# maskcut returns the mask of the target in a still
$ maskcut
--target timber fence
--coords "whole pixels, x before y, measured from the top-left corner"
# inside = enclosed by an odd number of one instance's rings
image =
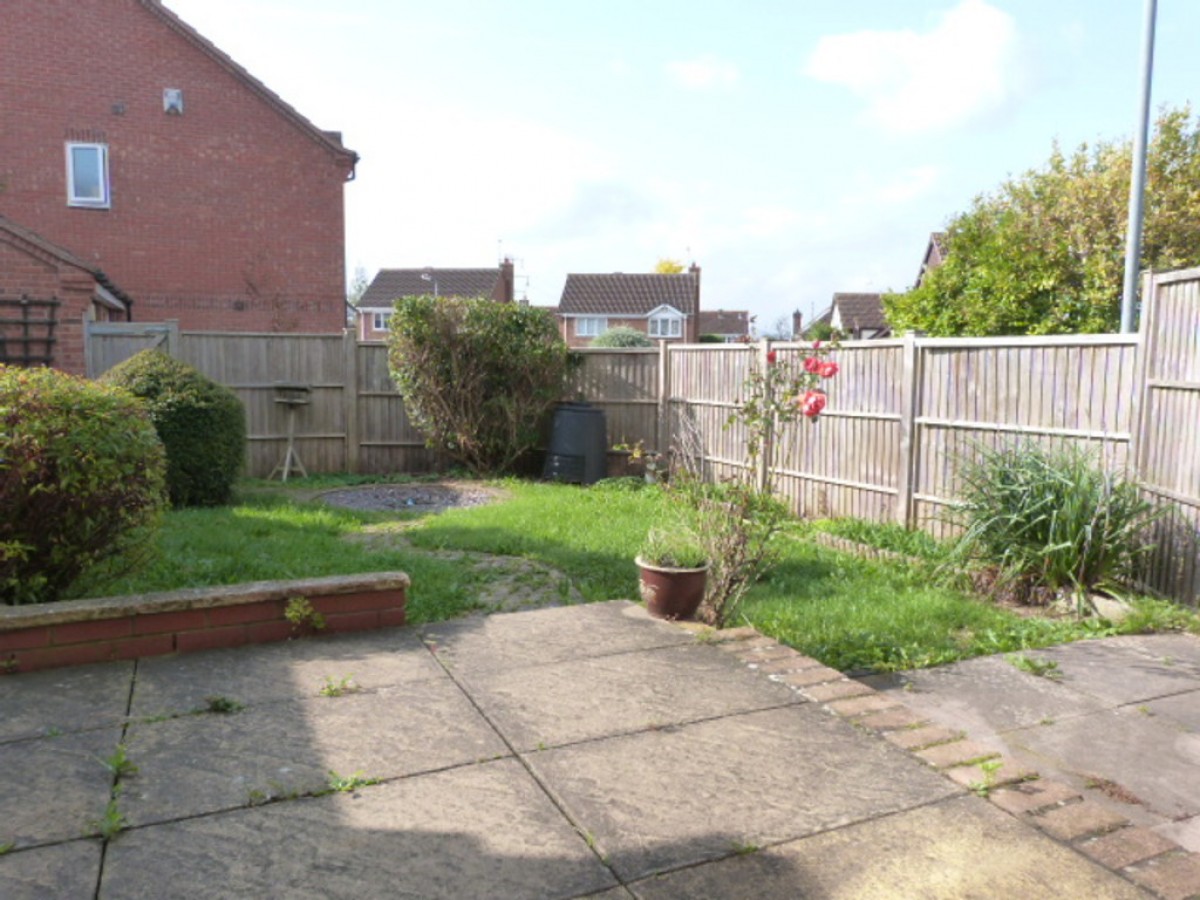
[[[955,498],[958,463],[981,447],[1016,441],[1087,445],[1110,468],[1128,471],[1143,482],[1148,497],[1173,511],[1158,527],[1156,550],[1146,578],[1148,586],[1194,605],[1200,593],[1200,269],[1145,277],[1141,332],[1135,335],[946,339],[915,337],[844,343],[835,354],[842,372],[827,383],[829,402],[818,423],[798,422],[781,435],[771,473],[774,485],[799,515],[853,516],[946,534],[945,512]],[[246,405],[249,437],[247,473],[268,476],[286,450],[286,408],[274,401],[279,382],[308,384],[311,402],[296,413],[296,448],[308,472],[417,473],[435,470],[445,461],[429,450],[409,420],[388,372],[386,346],[343,335],[181,333],[169,326],[103,324],[90,330],[87,356],[93,376],[143,347],[157,344],[235,391]],[[697,443],[706,474],[717,479],[746,466],[745,435],[729,421],[752,365],[765,365],[766,345],[662,345],[657,349],[583,350],[566,399],[586,399],[606,412],[608,446],[641,442],[647,450],[666,450],[685,432]],[[800,358],[807,344],[778,343],[771,347],[782,360]]]

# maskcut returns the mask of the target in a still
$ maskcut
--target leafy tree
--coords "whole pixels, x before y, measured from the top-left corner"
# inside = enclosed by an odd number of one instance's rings
[[[355,268],[354,274],[350,285],[347,292],[347,304],[353,307],[357,307],[360,303],[363,295],[369,286],[369,282],[366,274],[366,270],[360,265]]]
[[[615,326],[608,329],[592,341],[590,346],[605,348],[640,348],[653,347],[654,343],[646,334],[628,326]]]
[[[659,259],[655,266],[654,273],[663,274],[681,274],[684,270],[683,262],[670,258],[664,257]]]
[[[894,330],[921,329],[932,335],[971,335],[1097,333],[1115,331],[1119,324],[1131,159],[1130,143],[1101,142],[1090,148],[1085,143],[1068,157],[1056,146],[1047,164],[1003,183],[994,193],[977,197],[969,210],[953,218],[946,232],[946,262],[926,275],[920,286],[906,293],[884,295],[885,310]],[[1200,121],[1193,122],[1190,107],[1162,112],[1149,150],[1141,267],[1163,270],[1200,264]]]
[[[392,376],[404,398],[407,415],[425,435],[428,446],[444,451],[473,472],[484,474],[508,470],[524,453],[540,444],[545,416],[563,394],[569,353],[549,312],[515,303],[497,303],[482,298],[466,299],[423,296],[399,298],[390,321],[388,358]]]

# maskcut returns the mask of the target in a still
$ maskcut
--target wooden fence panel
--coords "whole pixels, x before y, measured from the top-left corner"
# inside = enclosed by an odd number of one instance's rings
[[[585,349],[580,351],[581,365],[573,371],[566,395],[569,399],[580,399],[597,406],[605,413],[607,435],[606,446],[610,448],[619,442],[633,447],[640,441],[647,450],[659,450],[658,424],[659,412],[659,351],[654,349],[635,348],[623,350]]]
[[[1137,466],[1149,500],[1169,513],[1157,523],[1154,552],[1143,575],[1149,587],[1195,606],[1200,600],[1200,443],[1196,431],[1200,418],[1200,268],[1146,278],[1143,330],[1145,348],[1137,445]]]
[[[158,349],[169,355],[177,355],[180,337],[177,321],[157,323],[131,323],[90,321],[86,323],[85,338],[85,362],[88,378],[97,378],[116,365],[146,349]]]
[[[413,426],[406,413],[402,397],[397,390],[388,369],[386,344],[362,343],[357,345],[357,377],[356,390],[359,440],[358,471],[372,474],[423,473],[435,470],[440,460],[437,454],[426,448],[424,436]]]

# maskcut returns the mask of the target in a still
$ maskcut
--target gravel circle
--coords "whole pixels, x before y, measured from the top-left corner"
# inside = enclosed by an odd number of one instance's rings
[[[439,512],[450,508],[473,507],[495,502],[500,496],[496,490],[474,485],[441,483],[433,484],[369,485],[355,488],[335,490],[321,494],[319,499],[328,504],[351,509],[381,511]]]

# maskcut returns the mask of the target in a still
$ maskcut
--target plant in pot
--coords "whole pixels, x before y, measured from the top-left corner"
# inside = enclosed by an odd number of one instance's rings
[[[651,616],[668,619],[692,619],[704,598],[709,562],[705,551],[695,532],[688,526],[678,523],[670,527],[652,527],[635,561],[639,570],[640,594]]]

